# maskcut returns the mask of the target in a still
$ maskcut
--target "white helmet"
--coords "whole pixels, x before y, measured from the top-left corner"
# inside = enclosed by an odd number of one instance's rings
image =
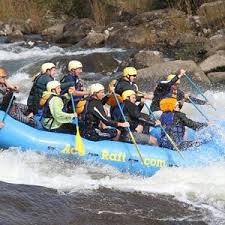
[[[90,87],[90,91],[92,96],[94,93],[100,92],[98,91],[104,90],[104,86],[103,85],[99,83],[94,83],[96,84],[92,84]]]
[[[47,91],[49,92],[53,91],[51,90],[54,89],[61,85],[59,81],[51,81],[47,83]]]
[[[46,73],[46,71],[51,69],[55,67],[56,67],[55,64],[49,62],[47,63],[42,64],[41,68],[41,72],[42,74]]]
[[[81,62],[76,60],[73,60],[69,62],[68,67],[68,71],[71,71],[72,69],[76,69],[84,67],[83,66]]]

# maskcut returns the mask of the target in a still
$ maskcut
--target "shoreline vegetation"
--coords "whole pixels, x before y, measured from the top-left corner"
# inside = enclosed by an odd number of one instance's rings
[[[195,78],[199,81],[208,84],[225,84],[225,0],[60,0],[19,0],[0,0],[0,43],[10,43],[18,41],[25,41],[25,47],[32,47],[49,43],[63,47],[73,46],[76,48],[97,48],[102,47],[132,49],[136,53],[120,63],[119,70],[123,67],[132,65],[139,69],[143,69],[142,73],[147,77],[153,79],[165,73],[173,73],[181,67],[190,71]],[[35,36],[36,39],[31,39],[30,34]],[[113,62],[105,58],[101,60]],[[113,60],[113,56],[109,57]]]
[[[43,0],[2,0],[0,3],[0,21],[5,22],[11,22],[14,20],[31,20],[35,28],[33,32],[40,32],[48,26],[46,23],[46,17],[50,12],[56,16],[64,15],[68,21],[74,18],[88,18],[94,20],[97,25],[106,26],[122,18],[118,18],[123,14],[127,17],[137,15],[144,12],[168,8],[182,11],[187,15],[196,15],[204,13],[200,11],[200,7],[206,3],[220,2],[221,1],[205,0],[60,0],[51,0],[47,1]],[[223,27],[225,23],[223,20],[223,9],[218,9],[211,12],[205,11],[208,16],[218,18],[214,22],[213,26],[219,27]],[[211,17],[208,22],[211,27],[210,21]]]

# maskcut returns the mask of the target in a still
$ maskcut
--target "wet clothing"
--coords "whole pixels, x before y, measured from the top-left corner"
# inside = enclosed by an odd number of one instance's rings
[[[134,131],[136,127],[140,124],[144,126],[146,125],[151,126],[155,126],[155,122],[149,119],[149,116],[143,113],[141,113],[141,111],[144,105],[143,103],[139,103],[139,105],[137,105],[133,103],[128,100],[126,100],[122,103],[124,104],[123,108],[123,112],[127,121],[129,122],[131,131]]]
[[[154,91],[154,96],[152,100],[152,104],[151,104],[150,108],[153,112],[155,111],[159,111],[160,109],[160,101],[165,98],[169,98],[172,97],[177,99],[177,101],[183,100],[185,95],[184,92],[179,89],[175,90],[172,90],[172,86],[180,79],[178,78],[180,77],[176,76],[170,81],[160,81]],[[194,97],[190,97],[193,102],[197,104],[203,105],[206,104],[206,101],[198,99]],[[189,100],[186,101],[189,102]]]
[[[175,143],[177,146],[182,145],[185,132],[185,126],[195,130],[198,130],[202,128],[207,126],[207,123],[204,123],[196,122],[188,118],[187,117],[184,113],[175,111],[176,112],[164,112],[161,117],[161,123],[167,133]],[[165,132],[162,129],[159,144],[160,147],[163,147],[171,149],[175,148],[173,146],[166,136]]]
[[[33,118],[28,118],[26,115],[27,109],[29,108],[25,105],[20,103],[15,103],[13,102],[8,112],[9,115],[15,119],[19,121],[34,127],[35,125]],[[10,102],[11,99],[14,98],[13,101],[15,100],[15,97],[13,97],[13,92],[9,92],[6,86],[7,85],[1,84],[0,87],[0,109],[4,111],[6,111]]]
[[[132,90],[136,92],[138,91],[138,88],[136,83],[128,81],[122,78],[118,80],[117,81],[115,84],[115,93],[120,95],[121,97],[122,95],[122,93],[127,90]]]
[[[85,122],[84,120],[85,125],[82,130],[82,136],[90,140],[96,141],[103,140],[109,140],[113,138],[117,135],[117,132],[115,128],[117,127],[117,122],[112,120],[108,117],[107,116],[104,110],[103,106],[107,100],[105,97],[102,101],[91,97],[91,99],[90,99],[87,107],[87,111],[85,117]],[[101,122],[108,126],[115,127],[113,128],[108,128],[104,129],[100,128],[100,126]]]
[[[47,100],[43,109],[43,116],[41,121],[44,128],[48,130],[52,130],[53,131],[59,128],[61,128],[62,124],[72,123],[72,119],[74,118],[74,114],[72,113],[67,113],[63,111],[65,103],[65,101],[69,100],[70,98],[68,94],[65,95],[65,98],[62,97],[55,94],[56,93],[47,92],[47,91],[43,93],[43,96],[48,95],[50,95],[49,99]]]
[[[35,114],[37,113],[39,108],[40,108],[39,103],[40,100],[43,94],[43,93],[46,89],[46,87],[47,83],[54,80],[54,78],[47,74],[40,74],[34,79],[33,84],[33,85],[30,92],[27,102],[28,109],[28,113],[32,112]]]
[[[127,121],[130,125],[130,129],[132,132],[134,136],[137,143],[140,144],[148,144],[150,143],[149,138],[150,140],[149,133],[149,127],[151,126],[155,126],[155,122],[151,120],[150,120],[149,116],[143,113],[141,113],[141,111],[144,105],[143,103],[139,103],[139,105],[137,105],[133,103],[128,100],[125,100],[123,103],[122,109],[125,117]],[[124,128],[121,128],[121,141],[131,142],[130,137],[128,130]],[[138,125],[142,125],[144,128],[144,129],[143,133],[137,133],[135,129]],[[123,118],[121,121],[122,122],[124,122]],[[118,105],[117,108],[119,108]]]
[[[61,82],[61,87],[62,91],[61,94],[64,94],[68,92],[68,90],[70,87],[74,87],[75,89],[75,90],[79,91],[83,91],[83,86],[82,82],[79,78],[78,76],[71,74],[67,74],[69,75],[65,75],[60,82]],[[76,106],[76,103],[84,97],[85,96],[73,96],[73,100]],[[68,109],[71,113],[72,109],[72,104],[71,102],[68,106]]]

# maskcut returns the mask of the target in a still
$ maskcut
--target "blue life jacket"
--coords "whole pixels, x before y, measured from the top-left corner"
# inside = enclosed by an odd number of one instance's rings
[[[78,91],[81,91],[83,87],[82,83],[81,82],[81,81],[78,76],[75,76],[71,74],[67,74],[69,75],[65,75],[60,81],[63,85],[63,83],[68,83],[66,82],[73,84],[72,86]],[[84,97],[82,96],[73,96],[73,99],[75,103],[82,99]],[[64,93],[68,92],[69,87],[72,87],[70,86],[69,86],[65,88],[64,88],[61,93],[62,94],[66,94]]]
[[[110,110],[111,118],[116,121],[123,121],[123,117],[121,113],[120,109],[117,104],[115,107],[111,107]],[[122,111],[124,107],[124,103],[120,103],[120,104]]]
[[[184,134],[185,130],[185,127],[180,124],[174,124],[174,112],[164,112],[161,117],[161,124],[164,128],[167,133],[177,145],[181,144],[183,141]],[[161,132],[161,136],[159,142],[159,146],[171,149],[175,148],[173,146],[167,137],[164,131],[162,129]]]

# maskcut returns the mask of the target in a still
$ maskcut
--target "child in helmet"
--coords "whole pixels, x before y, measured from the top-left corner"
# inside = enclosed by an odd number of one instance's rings
[[[64,112],[64,108],[66,103],[70,98],[70,94],[74,91],[71,87],[69,90],[69,94],[65,94],[65,96],[60,96],[61,90],[61,86],[60,82],[56,81],[49,81],[47,85],[47,91],[43,93],[43,98],[45,99],[45,103],[43,109],[43,115],[41,120],[42,126],[46,129],[50,131],[66,133],[74,133],[76,129],[76,122],[77,114],[75,113],[68,113]],[[45,96],[49,96],[46,99]]]
[[[84,123],[85,123],[84,129],[82,131],[82,136],[90,140],[96,141],[105,140],[118,140],[120,134],[119,130],[114,128],[123,127],[128,127],[130,123],[124,122],[120,122],[114,121],[107,117],[103,106],[105,102],[106,99],[104,99],[105,95],[104,90],[104,86],[98,83],[97,83],[90,85],[90,90],[91,96],[88,102],[87,110]],[[107,127],[103,128],[102,125],[103,124],[111,127]]]

